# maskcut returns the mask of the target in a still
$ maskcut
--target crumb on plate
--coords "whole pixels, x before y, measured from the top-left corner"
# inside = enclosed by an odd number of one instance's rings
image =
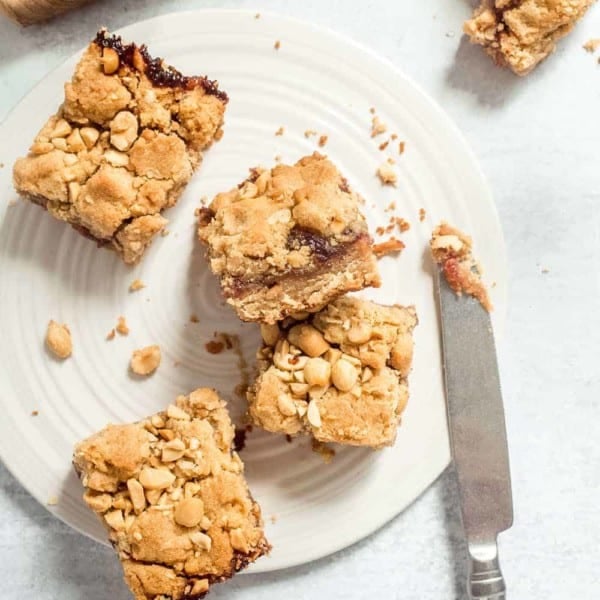
[[[130,365],[132,372],[138,375],[145,376],[154,373],[160,364],[161,360],[161,353],[159,345],[151,345],[134,351],[131,358]]]
[[[386,132],[387,130],[387,126],[379,117],[375,115],[372,119],[371,132],[371,137],[375,137]]]
[[[119,316],[118,319],[116,328],[115,328],[118,333],[125,336],[129,334],[129,330],[130,331],[125,318],[124,316]]]
[[[377,175],[381,181],[382,185],[386,185],[395,186],[397,182],[397,175],[393,168],[387,161],[381,164],[377,170]]]
[[[386,256],[390,254],[394,254],[402,252],[405,248],[404,242],[393,237],[390,239],[380,243],[373,245],[373,251],[378,258]]]

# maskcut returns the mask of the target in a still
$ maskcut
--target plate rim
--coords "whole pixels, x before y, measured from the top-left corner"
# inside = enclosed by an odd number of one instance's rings
[[[508,258],[502,225],[493,193],[479,160],[462,131],[437,100],[389,58],[381,54],[363,42],[357,41],[327,25],[319,24],[274,10],[259,10],[261,18],[276,20],[281,25],[288,24],[306,29],[317,35],[337,41],[349,49],[364,55],[388,69],[394,77],[410,87],[419,98],[437,117],[463,153],[487,198],[498,238],[500,260],[497,267],[499,277],[504,283],[497,303],[504,308],[500,314],[495,313],[494,326],[497,343],[502,339],[506,320],[509,284],[508,275]],[[433,478],[419,476],[417,467],[408,472],[418,481],[412,488],[418,490],[411,499],[399,503],[392,514],[383,514],[368,526],[366,531],[354,536],[352,541],[343,540],[338,543],[329,544],[326,548],[307,554],[304,560],[293,560],[289,563],[271,566],[267,557],[241,574],[256,574],[282,570],[309,564],[352,546],[374,534],[391,521],[399,516],[437,482],[451,462],[450,448],[437,447],[429,463],[435,466],[437,473]],[[150,25],[165,19],[184,16],[194,20],[209,15],[234,14],[238,16],[255,17],[257,10],[230,8],[201,8],[178,11],[170,11],[154,17],[133,22],[116,29],[112,32],[127,38],[130,30]],[[81,56],[88,44],[69,55],[31,86],[9,109],[0,123],[1,129],[25,99],[32,94],[66,64]],[[7,470],[19,483],[43,508],[70,528],[95,542],[96,538],[70,522],[61,514],[53,511],[44,499],[31,491],[6,460],[0,443],[0,459]],[[109,542],[98,542],[105,545]]]

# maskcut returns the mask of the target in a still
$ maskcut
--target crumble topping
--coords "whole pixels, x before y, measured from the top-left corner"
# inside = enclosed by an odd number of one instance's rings
[[[85,52],[77,66],[72,79],[65,87],[65,99],[57,113],[49,119],[35,138],[27,157],[17,160],[13,173],[15,187],[24,197],[42,206],[53,216],[70,224],[81,233],[102,245],[116,250],[128,265],[138,262],[146,248],[167,223],[161,212],[175,204],[195,169],[202,161],[202,150],[210,146],[221,128],[227,96],[219,90],[216,83],[204,77],[187,77],[148,54],[146,47],[123,43],[120,37],[101,31]]]
[[[443,274],[451,288],[460,296],[463,292],[476,298],[489,313],[493,308],[487,290],[481,279],[480,268],[472,253],[472,242],[471,238],[456,228],[443,222],[433,231],[430,243],[431,250],[434,261],[441,267]]]
[[[254,423],[270,431],[293,435],[307,431],[318,441],[377,447],[393,444],[400,417],[408,400],[407,378],[411,368],[413,347],[412,332],[418,321],[413,307],[384,306],[350,297],[341,297],[320,312],[300,320],[290,318],[278,324],[260,326],[264,344],[257,354],[260,375],[248,391],[249,413]]]
[[[511,68],[517,75],[526,75],[555,50],[557,41],[569,33],[595,0],[483,0],[481,6],[475,10],[473,17],[465,23],[464,30],[473,43],[482,45],[488,54],[493,57],[497,64]]]
[[[180,396],[164,411],[135,424],[111,425],[76,446],[73,461],[85,488],[84,501],[102,520],[121,561],[127,583],[137,600],[183,600],[203,597],[211,585],[229,578],[268,551],[270,547],[263,534],[260,508],[251,497],[244,479],[242,462],[232,448],[234,431],[224,404],[213,390],[199,389],[186,396]]]
[[[315,153],[301,159],[294,165],[277,165],[272,170],[253,169],[249,178],[231,191],[217,195],[209,207],[200,209],[199,238],[207,245],[211,268],[220,278],[224,294],[243,320],[280,320],[292,312],[304,310],[318,310],[329,301],[345,292],[380,284],[366,222],[359,210],[360,197],[350,190],[347,182],[332,163],[324,156]],[[327,275],[327,280],[316,286],[316,279]],[[249,295],[253,296],[252,307],[247,300]]]

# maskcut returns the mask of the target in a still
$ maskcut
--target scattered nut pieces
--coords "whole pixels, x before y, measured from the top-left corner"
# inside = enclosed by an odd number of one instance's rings
[[[386,149],[390,142],[388,141],[390,140],[387,140],[385,141],[378,146],[379,150],[382,151]]]
[[[138,291],[144,288],[145,286],[144,282],[142,280],[138,279],[134,279],[131,283],[129,287],[129,291],[132,292]]]
[[[130,367],[133,372],[138,375],[146,376],[154,373],[160,364],[161,360],[161,353],[159,345],[151,345],[133,352],[130,363]]]
[[[378,116],[374,115],[372,119],[371,133],[371,137],[375,137],[386,132],[387,128],[386,124],[381,121]]]
[[[373,251],[378,258],[384,257],[384,256],[401,252],[405,249],[405,245],[402,241],[393,237],[388,240],[381,243],[375,244],[373,246]]]
[[[111,340],[115,338],[116,332],[114,328],[109,331],[109,332],[106,336],[106,340],[110,341]]]
[[[426,211],[424,208],[420,208],[419,211],[419,221],[422,222],[425,220],[426,216]]]
[[[381,181],[382,185],[388,185],[395,186],[397,182],[397,175],[391,165],[386,161],[377,169],[377,175]]]
[[[318,146],[320,147],[324,147],[327,143],[328,139],[328,136],[326,135],[321,135],[319,138],[318,142]]]
[[[404,154],[406,146],[406,144],[404,141],[400,141],[402,142],[399,142],[399,153],[400,155]]]
[[[115,328],[118,333],[125,336],[128,335],[129,331],[130,331],[125,318],[124,316],[119,316],[118,319],[116,328]]]
[[[283,126],[280,126],[276,132],[275,131],[275,136],[281,136],[284,134],[285,130]]]
[[[63,360],[72,355],[72,339],[69,327],[65,324],[60,324],[50,319],[47,328],[46,336],[45,340],[47,348],[58,358]]]

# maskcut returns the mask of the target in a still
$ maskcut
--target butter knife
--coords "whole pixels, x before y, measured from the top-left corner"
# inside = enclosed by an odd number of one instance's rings
[[[466,536],[470,562],[469,587],[470,598],[480,600],[506,600],[506,585],[500,568],[497,543],[497,534],[510,528],[513,522],[513,508],[505,420],[492,326],[489,313],[473,298],[467,295],[457,296],[438,271],[438,285],[442,331],[443,360],[449,428],[454,466],[457,476],[462,520]]]

